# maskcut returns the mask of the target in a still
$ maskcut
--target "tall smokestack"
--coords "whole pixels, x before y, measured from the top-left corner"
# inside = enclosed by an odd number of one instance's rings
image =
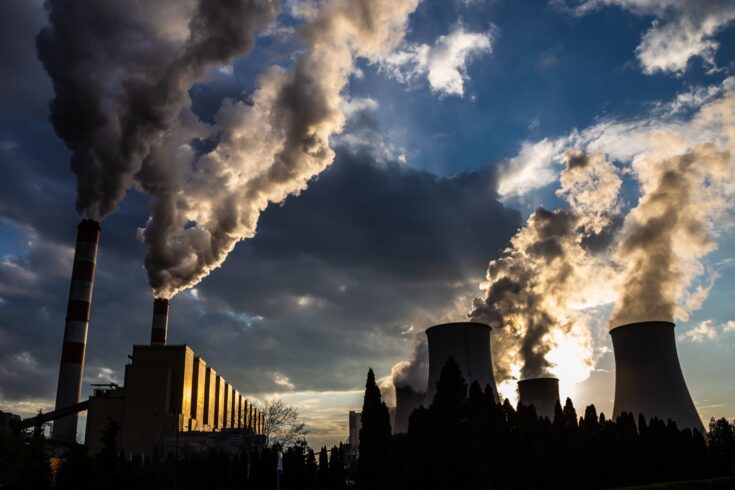
[[[96,260],[100,231],[99,222],[89,219],[84,219],[79,223],[67,310],[56,400],[56,410],[79,402],[81,394],[87,335],[89,322]],[[77,415],[73,414],[56,420],[53,425],[52,439],[57,441],[76,442]]]
[[[412,412],[423,404],[426,394],[415,391],[411,386],[395,386],[396,398],[396,407],[395,420],[393,426],[393,433],[404,433],[408,432],[409,419]]]
[[[169,300],[162,298],[154,298],[153,311],[151,337],[151,345],[160,346],[165,346],[167,339],[168,314],[169,306]]]
[[[556,403],[560,401],[559,390],[559,383],[557,378],[549,377],[542,378],[529,378],[518,382],[519,398],[519,404],[529,406],[533,405],[538,416],[541,417],[546,417],[553,421]]]
[[[647,418],[656,417],[665,421],[671,419],[681,428],[697,429],[704,435],[704,428],[690,395],[679,362],[676,347],[673,322],[649,321],[622,325],[611,330],[616,366],[615,398],[613,416],[616,417],[623,412],[631,412],[636,417],[641,413]]]
[[[452,357],[459,366],[468,385],[477,380],[483,390],[489,385],[493,392],[495,401],[498,401],[497,389],[493,372],[491,357],[490,334],[492,329],[489,325],[473,322],[458,322],[442,324],[430,327],[425,331],[428,340],[429,356],[429,377],[425,403],[428,407],[432,402],[436,391],[436,383],[440,376],[441,371],[449,357]]]

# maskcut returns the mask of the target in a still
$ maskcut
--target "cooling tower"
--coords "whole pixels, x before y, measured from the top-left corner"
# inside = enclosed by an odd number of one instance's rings
[[[164,346],[166,345],[168,320],[169,300],[161,298],[156,298],[154,302],[151,335],[151,345]]]
[[[441,370],[450,356],[457,362],[468,385],[477,380],[483,390],[488,384],[493,392],[496,403],[498,398],[496,385],[492,368],[490,339],[491,327],[485,324],[473,322],[458,322],[442,324],[430,327],[425,331],[428,339],[429,359],[429,374],[427,392],[425,398],[425,405],[429,406],[432,402],[436,391],[436,383],[440,376]]]
[[[87,335],[89,322],[96,258],[100,232],[100,227],[97,221],[85,219],[79,223],[66,317],[55,408],[59,409],[79,402],[81,394]],[[53,440],[72,443],[76,441],[77,415],[75,414],[55,420],[51,436]]]
[[[616,366],[615,395],[613,416],[617,417],[621,412],[631,412],[637,417],[641,412],[647,418],[656,417],[663,420],[672,419],[681,428],[686,427],[696,429],[704,434],[704,428],[690,395],[680,366],[675,343],[674,324],[669,322],[651,321],[622,325],[611,330]]]
[[[539,417],[546,417],[553,421],[556,403],[560,400],[559,393],[559,383],[557,378],[548,377],[546,378],[534,378],[518,381],[519,399],[519,403],[523,405],[529,406],[533,405]]]
[[[395,386],[396,398],[396,406],[395,419],[393,429],[393,433],[406,433],[408,430],[409,419],[410,415],[414,410],[422,405],[426,394],[414,391],[410,386]]]

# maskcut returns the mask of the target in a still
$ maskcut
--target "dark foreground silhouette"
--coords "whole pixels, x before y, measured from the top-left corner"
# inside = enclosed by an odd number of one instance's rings
[[[322,448],[317,454],[303,442],[284,450],[280,489],[479,489],[595,489],[678,481],[682,484],[655,488],[735,488],[735,480],[726,479],[698,484],[704,478],[732,477],[735,469],[735,425],[724,419],[710,421],[708,434],[677,429],[675,423],[624,414],[613,422],[589,406],[579,418],[569,398],[563,407],[557,404],[554,419],[538,418],[533,407],[496,404],[489,389],[483,392],[476,383],[468,388],[457,365],[450,359],[440,377],[432,406],[415,410],[410,418],[408,433],[392,435],[388,410],[383,401],[372,370],[368,373],[363,407],[358,460],[350,460],[345,447]],[[48,447],[40,429],[28,433],[0,429],[0,489],[175,489],[276,489],[277,447],[235,456],[213,451],[160,458],[123,460],[116,444],[118,428],[111,422],[103,434],[103,450],[92,458],[83,446],[74,446],[62,460],[49,459]]]
[[[533,407],[520,406],[516,409],[508,402],[496,405],[490,390],[482,391],[476,382],[468,388],[456,363],[450,359],[442,371],[431,407],[418,409],[410,416],[408,434],[390,435],[388,409],[382,401],[372,370],[368,374],[363,411],[357,483],[359,489],[422,489],[433,488],[456,489],[586,489],[620,487],[666,481],[695,480],[720,476],[732,476],[735,464],[735,426],[724,419],[712,420],[706,437],[697,431],[679,430],[673,422],[624,414],[614,421],[597,414],[594,406],[588,406],[580,418],[568,398],[563,408],[557,404],[553,421],[538,417]]]

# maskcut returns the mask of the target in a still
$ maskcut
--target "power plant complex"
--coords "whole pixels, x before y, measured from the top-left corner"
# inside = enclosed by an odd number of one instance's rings
[[[616,366],[616,376],[613,418],[624,412],[673,421],[681,428],[695,429],[704,434],[704,427],[689,393],[680,365],[676,348],[673,322],[642,322],[620,326],[611,330]],[[436,392],[436,382],[445,363],[451,357],[457,362],[468,385],[476,381],[484,388],[488,387],[498,399],[491,357],[491,326],[474,322],[461,322],[436,325],[426,329],[429,353],[429,370],[426,394],[417,393],[412,387],[395,384],[396,410],[394,432],[407,432],[410,413],[418,407],[430,405]],[[518,382],[519,404],[534,406],[538,416],[553,419],[556,405],[560,402],[558,379],[551,377],[523,379]]]
[[[237,389],[186,345],[167,345],[169,300],[158,298],[154,300],[150,345],[134,345],[130,361],[125,367],[124,386],[96,385],[92,396],[86,401],[80,401],[94,278],[96,257],[100,234],[99,222],[86,219],[79,223],[74,259],[61,358],[55,411],[46,419],[54,419],[51,439],[58,443],[67,444],[76,442],[78,413],[87,409],[86,443],[93,453],[100,449],[103,432],[111,422],[118,427],[118,442],[126,456],[161,456],[180,446],[191,449],[214,447],[240,450],[244,447],[259,447],[265,443],[265,418],[263,413]]]
[[[125,369],[123,386],[95,385],[93,394],[88,400],[80,401],[100,229],[98,221],[86,219],[79,222],[61,355],[55,410],[43,420],[54,420],[51,439],[61,443],[76,442],[78,412],[87,410],[86,442],[92,452],[99,451],[104,429],[113,421],[119,429],[118,443],[126,455],[163,455],[180,446],[192,449],[212,447],[257,448],[265,444],[266,419],[254,404],[187,345],[167,345],[169,301],[163,298],[154,298],[150,345],[134,345]],[[614,417],[626,412],[675,421],[679,427],[705,431],[687,388],[677,354],[673,322],[650,321],[619,326],[611,330],[616,369]],[[498,398],[491,356],[491,326],[475,322],[456,322],[432,326],[426,329],[429,363],[426,393],[420,392],[411,386],[395,383],[396,403],[393,424],[393,432],[407,432],[410,415],[415,409],[432,403],[442,368],[450,357],[456,362],[468,384],[475,382]],[[519,403],[534,406],[538,416],[552,418],[559,400],[559,379],[547,377],[519,380]],[[359,413],[350,412],[351,445],[357,445]]]

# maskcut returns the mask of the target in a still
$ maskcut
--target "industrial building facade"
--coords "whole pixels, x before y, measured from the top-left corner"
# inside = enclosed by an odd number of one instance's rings
[[[107,389],[97,389],[89,401],[85,442],[93,453],[101,448],[102,434],[111,419],[119,425],[118,442],[125,455],[162,456],[171,451],[171,441],[212,439],[217,437],[216,432],[226,431],[230,434],[237,431],[248,436],[249,440],[263,439],[265,418],[257,408],[201,358],[187,345],[134,345],[131,361],[125,368],[124,386]]]

